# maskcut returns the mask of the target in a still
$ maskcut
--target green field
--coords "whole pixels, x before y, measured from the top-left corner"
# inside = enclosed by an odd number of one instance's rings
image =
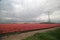
[[[50,31],[41,33],[37,33],[32,36],[28,37],[22,40],[60,40],[60,28],[52,31]]]

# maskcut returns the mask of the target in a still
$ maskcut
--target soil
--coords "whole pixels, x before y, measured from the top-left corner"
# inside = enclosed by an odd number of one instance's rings
[[[26,38],[26,37],[34,35],[36,33],[46,32],[50,30],[54,30],[60,28],[60,27],[55,27],[53,28],[41,30],[38,30],[27,32],[19,34],[17,34],[6,36],[1,37],[1,39],[0,40],[21,40]]]

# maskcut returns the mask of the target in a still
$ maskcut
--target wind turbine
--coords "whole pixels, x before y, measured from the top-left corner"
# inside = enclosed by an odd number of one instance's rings
[[[50,18],[50,12],[48,10],[48,22],[51,23]]]

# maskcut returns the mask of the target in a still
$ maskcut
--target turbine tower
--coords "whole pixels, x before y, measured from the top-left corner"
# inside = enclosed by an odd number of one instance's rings
[[[48,10],[48,23],[51,23],[50,18],[50,12]]]

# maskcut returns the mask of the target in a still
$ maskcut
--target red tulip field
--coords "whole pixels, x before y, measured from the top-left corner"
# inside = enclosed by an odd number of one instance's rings
[[[47,28],[56,27],[60,27],[60,24],[0,24],[0,34],[4,33],[17,32],[27,31],[32,30],[40,29]]]

